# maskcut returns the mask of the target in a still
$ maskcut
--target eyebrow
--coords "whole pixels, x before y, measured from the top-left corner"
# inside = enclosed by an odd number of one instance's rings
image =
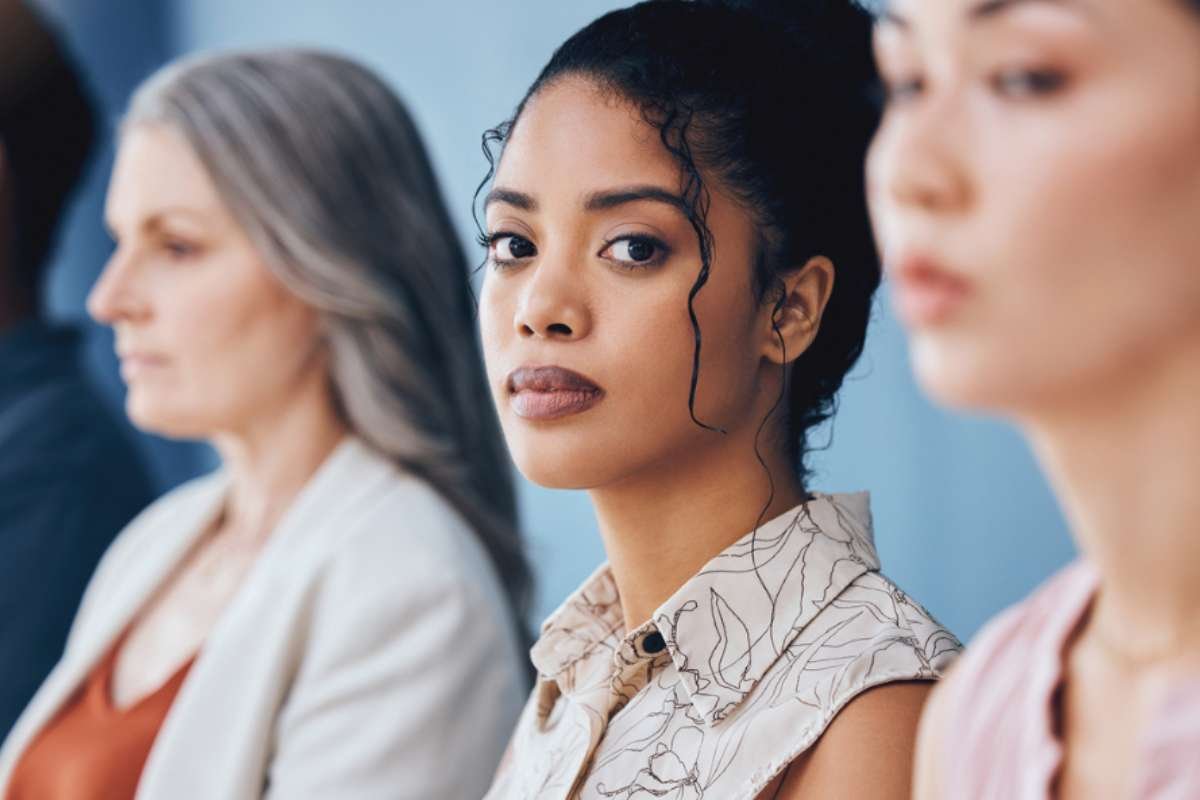
[[[196,209],[180,206],[171,206],[155,212],[141,222],[141,227],[145,229],[156,230],[163,228],[168,217],[175,216],[186,217],[202,224],[208,222],[205,213]],[[103,223],[110,233],[115,231],[116,227],[108,213],[103,214]]]
[[[584,208],[588,211],[601,211],[608,210],[630,203],[648,201],[661,203],[671,206],[685,214],[689,213],[688,203],[680,195],[660,187],[649,185],[639,185],[594,192],[585,197]]]
[[[532,212],[537,210],[538,206],[536,201],[531,195],[513,190],[498,187],[493,189],[486,195],[483,205],[484,210],[494,203],[501,203],[513,206],[522,210]]]
[[[589,212],[606,211],[627,204],[646,201],[664,203],[686,214],[690,212],[684,197],[661,187],[650,185],[636,185],[592,192],[584,197],[583,208]],[[525,211],[536,212],[539,204],[531,194],[499,187],[490,191],[485,198],[483,206],[485,210],[493,203],[503,203]]]
[[[981,0],[967,10],[966,15],[968,22],[981,22],[997,17],[1019,6],[1032,5],[1050,5],[1082,11],[1081,6],[1072,0]],[[911,23],[904,17],[891,10],[889,2],[878,15],[878,22],[892,25],[908,31],[911,27]]]
[[[1014,8],[1020,6],[1033,4],[1046,5],[1079,9],[1079,4],[1070,0],[983,0],[969,10],[967,16],[972,21],[978,21],[997,16]]]

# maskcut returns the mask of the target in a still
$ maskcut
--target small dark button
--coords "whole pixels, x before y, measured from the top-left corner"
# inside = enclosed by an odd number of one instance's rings
[[[666,646],[662,635],[658,632],[654,632],[647,635],[642,641],[642,649],[649,654],[656,654],[662,652]]]

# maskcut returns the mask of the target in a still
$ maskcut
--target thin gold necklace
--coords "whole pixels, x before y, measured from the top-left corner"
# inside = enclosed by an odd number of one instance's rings
[[[1200,653],[1200,640],[1196,639],[1196,634],[1200,634],[1200,619],[1177,636],[1172,637],[1170,641],[1156,646],[1131,650],[1123,638],[1114,636],[1094,619],[1087,632],[1108,658],[1132,669],[1142,669],[1181,659],[1190,654]]]

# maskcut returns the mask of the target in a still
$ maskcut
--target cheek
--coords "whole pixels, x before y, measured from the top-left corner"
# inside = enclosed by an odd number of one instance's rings
[[[1196,120],[1167,118],[1152,121],[1142,114],[1135,124],[1100,126],[1094,136],[1048,135],[1022,149],[1021,141],[996,142],[990,151],[1002,154],[981,174],[979,226],[964,241],[975,246],[963,251],[975,258],[980,290],[964,323],[950,333],[914,336],[914,361],[926,387],[950,403],[1021,411],[1020,406],[1120,379],[1138,368],[1148,354],[1195,337],[1200,318],[1200,271],[1193,266],[1200,248],[1200,164],[1200,116]],[[1023,152],[1021,163],[1038,166],[1014,170],[1012,152]]]
[[[142,411],[159,417],[158,427],[191,435],[209,435],[214,429],[237,422],[263,408],[276,408],[290,396],[313,362],[312,358],[320,323],[314,311],[280,285],[259,263],[224,263],[202,273],[198,268],[186,287],[174,286],[162,294],[155,312],[172,356],[171,380],[155,386],[148,385],[141,398]],[[137,397],[131,392],[131,415],[135,410]]]
[[[696,299],[695,307],[701,330],[701,364],[698,379],[695,405],[697,417],[706,424],[731,430],[737,429],[748,421],[757,427],[758,420],[749,420],[748,412],[755,404],[758,385],[756,378],[762,363],[754,335],[755,312],[748,287],[715,286],[713,293],[706,297],[703,290]],[[684,326],[686,337],[684,348],[690,378],[694,343],[692,329],[685,319]]]
[[[688,313],[687,296],[692,284],[690,271],[678,284],[651,297],[631,297],[612,306],[602,320],[607,332],[605,347],[611,364],[622,421],[617,425],[623,440],[638,438],[648,450],[664,454],[711,441],[712,433],[698,426],[692,418],[689,402],[697,338]],[[695,417],[704,424],[733,431],[748,421],[755,398],[757,365],[748,336],[749,301],[739,302],[725,281],[715,279],[698,293],[694,303],[700,334],[700,364],[696,374]]]
[[[316,315],[297,298],[286,290],[259,265],[244,264],[227,270],[241,279],[226,280],[222,285],[210,287],[208,292],[195,298],[195,306],[206,309],[202,331],[193,331],[194,355],[198,372],[210,371],[236,380],[241,386],[275,382],[279,376],[294,372],[298,364],[306,360],[311,350],[317,327]]]
[[[881,254],[889,251],[888,243],[890,239],[888,232],[888,227],[898,224],[899,218],[892,206],[890,188],[893,177],[892,154],[895,149],[893,144],[895,124],[886,115],[870,145],[866,159],[866,192],[870,217],[877,247]]]
[[[1080,138],[1069,156],[1046,162],[1044,178],[1033,182],[1024,199],[1024,228],[1035,232],[1018,252],[1019,261],[1012,266],[1021,273],[1022,283],[1038,291],[1030,334],[1053,333],[1055,341],[1076,349],[1075,359],[1087,365],[1089,358],[1116,363],[1148,346],[1164,345],[1163,337],[1174,335],[1179,322],[1195,318],[1200,273],[1193,266],[1200,242],[1200,150],[1200,108],[1196,120],[1164,116],[1154,122],[1144,116],[1139,125],[1114,123],[1107,132]]]
[[[479,299],[478,321],[486,371],[494,395],[510,370],[519,365],[515,363],[506,365],[505,352],[510,346],[515,334],[513,327],[514,297],[510,287],[501,284],[495,276],[488,275],[484,280]]]
[[[674,429],[686,421],[690,425],[687,407],[693,359],[694,338],[686,307],[686,290],[663,292],[654,300],[632,298],[612,309],[605,317],[612,347],[611,356],[620,367],[618,372],[620,392],[632,410],[631,420],[653,420],[655,430],[661,433]]]

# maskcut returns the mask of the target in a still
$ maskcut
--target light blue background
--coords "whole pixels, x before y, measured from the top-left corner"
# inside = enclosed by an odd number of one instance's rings
[[[60,22],[113,120],[136,82],[168,57],[201,49],[296,44],[327,47],[356,57],[384,73],[411,107],[425,136],[465,243],[471,243],[470,198],[485,168],[479,149],[479,133],[506,117],[556,45],[593,17],[619,4],[597,0],[554,0],[415,2],[304,0],[120,0],[42,0],[48,14]],[[1071,556],[1072,549],[1056,506],[1021,439],[1004,425],[945,414],[925,401],[911,380],[903,337],[888,308],[885,289],[879,303],[866,354],[846,386],[830,447],[817,456],[816,490],[872,490],[878,542],[886,572],[962,637],[971,636],[986,618],[1018,598]],[[585,494],[549,491],[521,484],[523,518],[539,580],[537,619],[546,615],[602,560],[602,551]],[[58,316],[79,318],[85,294],[111,247],[100,226],[103,187],[112,161],[110,153],[99,160],[75,208],[51,282],[51,307]],[[164,488],[210,467],[213,457],[204,448],[145,438],[146,449]],[[96,330],[93,337],[93,365],[116,405],[121,393],[106,332]]]

